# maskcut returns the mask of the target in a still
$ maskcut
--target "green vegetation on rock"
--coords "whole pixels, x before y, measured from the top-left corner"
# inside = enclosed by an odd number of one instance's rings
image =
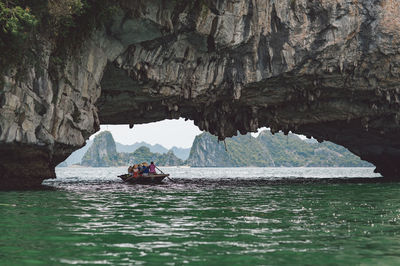
[[[269,167],[361,167],[372,166],[367,162],[363,161],[343,147],[334,144],[329,142],[319,143],[311,143],[300,139],[297,135],[291,134],[285,137],[283,133],[273,135],[268,131],[263,131],[256,139],[249,134],[226,139],[227,152],[225,149],[223,142],[218,142],[217,137],[213,136],[208,133],[204,133],[196,137],[193,144],[189,158],[187,163],[192,166],[218,166],[233,167],[246,166]]]
[[[32,13],[31,9],[28,7],[23,7],[16,5],[9,4],[9,1],[2,0],[0,3],[0,70],[6,67],[9,62],[13,62],[21,60],[22,56],[21,50],[26,49],[27,41],[38,22],[37,18]]]
[[[98,27],[107,23],[118,8],[118,4],[116,0],[44,0],[39,1],[17,0],[10,1],[6,0],[0,0],[0,75],[7,69],[16,67],[18,72],[23,72],[23,67],[35,63],[35,48],[41,41],[37,40],[38,32],[49,41],[54,44],[54,49],[50,58],[53,67],[61,66],[71,49],[78,49],[89,35]]]

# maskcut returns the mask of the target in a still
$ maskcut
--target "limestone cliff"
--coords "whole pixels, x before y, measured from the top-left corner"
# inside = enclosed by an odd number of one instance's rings
[[[201,167],[218,167],[222,166],[231,167],[244,167],[248,166],[265,167],[359,167],[372,166],[366,162],[361,160],[356,156],[344,148],[329,142],[324,142],[320,144],[315,142],[308,142],[301,140],[298,136],[291,134],[285,136],[281,133],[274,136],[268,131],[263,131],[255,138],[249,134],[245,135],[239,135],[232,138],[226,139],[226,150],[223,142],[218,142],[217,138],[208,133],[204,133],[196,137],[187,164],[192,166]]]
[[[71,28],[53,35],[44,30],[33,31],[34,36],[25,45],[22,64],[9,66],[2,74],[0,94],[0,157],[1,186],[20,184],[23,177],[26,185],[39,183],[45,178],[55,177],[54,166],[65,159],[71,152],[84,145],[85,140],[98,129],[100,123],[133,125],[165,119],[183,117],[194,120],[197,126],[221,138],[252,131],[262,126],[269,126],[274,133],[280,130],[293,132],[315,137],[319,141],[328,140],[346,147],[355,154],[377,166],[377,171],[388,177],[398,177],[400,172],[400,125],[400,59],[400,6],[396,0],[365,1],[347,0],[310,1],[306,0],[220,0],[166,1],[162,0],[108,1],[116,4],[111,18],[87,30],[87,17],[101,18],[103,1],[84,0],[78,1],[48,1],[54,6],[49,16],[62,12],[63,3],[89,3],[86,13],[66,14],[72,18]],[[78,49],[62,49],[73,32],[85,32],[74,46]]]
[[[215,136],[205,133],[195,137],[190,153],[187,164],[194,167],[226,167],[233,166],[228,154],[225,150],[224,143],[219,143]]]
[[[83,157],[81,164],[84,166],[102,167],[113,166],[119,166],[119,156],[116,149],[116,145],[111,133],[105,130],[95,137],[93,143]]]

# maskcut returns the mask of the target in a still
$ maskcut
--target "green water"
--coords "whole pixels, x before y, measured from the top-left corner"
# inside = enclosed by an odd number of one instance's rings
[[[124,265],[140,264],[161,265],[251,265],[342,264],[393,265],[400,264],[400,183],[348,184],[264,184],[228,185],[192,184],[188,182],[168,184],[161,186],[147,186],[133,187],[109,182],[89,183],[72,182],[52,190],[0,192],[0,265],[42,264],[47,265],[72,264],[101,264]]]

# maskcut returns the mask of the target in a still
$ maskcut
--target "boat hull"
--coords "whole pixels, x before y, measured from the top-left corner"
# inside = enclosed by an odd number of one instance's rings
[[[137,178],[132,177],[128,174],[123,175],[117,176],[119,177],[125,182],[133,184],[157,184],[161,183],[163,179],[169,176],[169,174],[158,174],[145,176],[135,177]]]

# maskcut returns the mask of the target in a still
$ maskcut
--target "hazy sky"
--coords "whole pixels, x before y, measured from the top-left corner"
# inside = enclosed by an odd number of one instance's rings
[[[182,117],[178,120],[166,120],[152,123],[137,125],[135,125],[131,130],[128,125],[101,125],[100,132],[107,130],[111,132],[115,141],[124,144],[133,144],[136,142],[146,142],[150,144],[159,144],[169,149],[174,146],[178,147],[187,148],[191,147],[195,136],[203,133],[194,124],[192,120],[185,121]],[[267,128],[260,128],[259,132],[266,129]],[[252,133],[253,136],[257,136],[257,133]],[[90,138],[93,139],[95,135]]]
[[[115,141],[124,144],[131,144],[143,141],[152,144],[160,144],[169,149],[174,146],[186,148],[191,147],[195,136],[203,133],[194,124],[192,120],[185,121],[182,118],[178,120],[166,120],[152,123],[136,125],[130,130],[128,125],[101,125],[101,131],[107,130],[111,132]]]

